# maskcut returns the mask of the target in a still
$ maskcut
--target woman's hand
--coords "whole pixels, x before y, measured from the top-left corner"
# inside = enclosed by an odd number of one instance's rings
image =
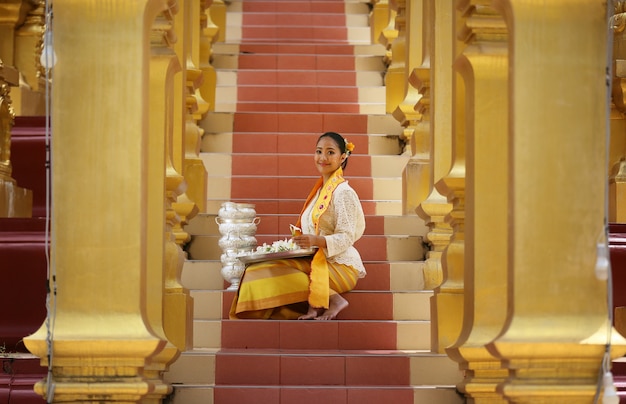
[[[326,246],[325,239],[323,236],[319,236],[310,234],[304,234],[293,237],[294,242],[301,248],[305,248],[303,249],[314,247],[316,246],[322,248]]]

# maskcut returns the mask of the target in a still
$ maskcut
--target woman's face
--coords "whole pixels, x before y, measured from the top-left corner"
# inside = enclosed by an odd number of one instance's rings
[[[314,160],[317,168],[321,175],[327,178],[340,167],[346,154],[342,154],[337,144],[331,137],[325,136],[320,139],[317,145],[314,157]]]

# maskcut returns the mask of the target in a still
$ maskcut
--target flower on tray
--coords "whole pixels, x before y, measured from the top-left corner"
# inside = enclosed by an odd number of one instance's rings
[[[240,253],[239,256],[249,255],[256,254],[262,254],[282,252],[297,250],[300,248],[292,239],[286,239],[282,240],[275,241],[270,245],[266,243],[260,246],[257,246],[255,250]]]
[[[283,240],[274,241],[270,246],[266,243],[256,248],[256,253],[270,253],[290,251],[299,249],[299,246],[291,239],[285,239]]]

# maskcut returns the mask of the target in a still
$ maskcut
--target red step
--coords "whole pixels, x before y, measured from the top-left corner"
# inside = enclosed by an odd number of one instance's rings
[[[305,387],[291,386],[282,388],[269,386],[258,387],[254,386],[214,386],[214,402],[221,404],[250,404],[269,403],[292,404],[318,404],[322,403],[343,404],[379,404],[383,403],[404,404],[414,404],[413,389],[409,387],[396,387],[380,386],[373,388],[368,386],[358,387],[304,386]]]
[[[222,347],[233,349],[271,349],[284,351],[289,350],[380,350],[385,351],[397,349],[397,324],[393,321],[348,321],[344,320],[332,321],[260,320],[229,320],[222,323]]]
[[[244,21],[247,29],[253,26],[269,26],[277,28],[282,28],[292,26],[303,26],[314,27],[318,26],[333,27],[339,27],[345,29],[345,16],[343,12],[339,13],[301,13],[303,12],[291,13],[281,12],[278,9],[278,12],[264,13],[245,13],[245,17]],[[280,22],[280,26],[276,25]]]
[[[342,87],[336,86],[330,87],[316,86],[306,86],[286,85],[282,86],[270,85],[239,85],[238,90],[238,99],[239,103],[254,102],[265,102],[269,103],[273,102],[306,103],[357,103],[358,99],[358,91],[353,87]]]
[[[393,321],[393,294],[387,290],[386,292],[376,291],[354,290],[344,295],[350,305],[337,316],[337,319],[361,320],[370,321],[386,320]],[[364,324],[368,328],[373,324],[368,322]],[[347,326],[347,328],[354,328],[354,326]]]
[[[244,16],[255,13],[263,12],[270,13],[295,13],[300,14],[323,13],[339,13],[343,14],[345,9],[345,3],[341,0],[301,1],[292,0],[266,1],[246,1],[242,3],[243,6]],[[251,38],[245,35],[244,38]],[[244,21],[244,29],[245,27],[245,19]],[[282,24],[282,20],[278,21]]]
[[[231,186],[231,198],[236,199],[298,199],[307,195],[312,187],[315,183],[316,177],[308,178],[291,177],[241,176],[237,177],[233,176]],[[347,177],[350,184],[358,194],[361,200],[373,200],[373,190],[372,179],[368,177]]]
[[[240,54],[238,62],[238,68],[244,71],[247,69],[273,69],[300,70],[313,71],[317,70],[330,71],[350,71],[354,76],[355,62],[354,55],[321,55],[317,54],[313,55],[291,54],[250,54]],[[276,74],[283,74],[281,72]],[[351,80],[354,81],[355,77]]]
[[[315,178],[319,175],[313,163],[314,159],[313,147],[310,147],[310,153],[306,154],[280,154],[274,155],[263,153],[240,153],[232,155],[232,176],[239,176],[252,175],[259,176],[276,176],[280,174],[287,173],[292,176]],[[355,154],[350,157],[349,164],[345,172],[346,177],[371,177],[371,157],[367,155]]]
[[[236,350],[222,349],[216,355],[216,385],[231,385],[300,386],[307,385],[316,386],[320,385],[353,386],[408,386],[410,382],[409,375],[410,360],[403,352],[391,352],[353,351],[349,352],[333,351],[328,353],[320,352],[294,352],[287,355],[275,350]]]
[[[239,44],[239,52],[246,54],[252,53],[263,54],[302,54],[307,55],[311,54],[330,55],[354,55],[354,49],[353,45],[342,43],[282,43],[261,43],[250,42]],[[283,74],[285,71],[281,71],[277,74]]]
[[[342,296],[351,304],[339,314],[337,319],[342,320],[365,320],[369,326],[376,325],[373,323],[378,323],[393,320],[393,294],[388,291],[369,291],[360,289],[347,293]],[[225,293],[223,299],[223,318],[228,318],[228,312],[230,308],[233,297],[232,292]],[[352,330],[355,326],[350,321],[341,326],[343,330]],[[394,348],[379,348],[382,349],[396,349]]]
[[[278,134],[280,133],[299,134],[303,133],[314,134],[321,134],[327,131],[333,131],[348,135],[352,133],[361,134],[367,134],[367,125],[368,119],[366,115],[362,115],[350,113],[307,113],[283,112],[279,114],[262,112],[237,112],[234,115],[233,130],[234,134],[233,146],[240,146],[240,142],[235,141],[236,137],[239,133],[257,133],[262,132]],[[238,151],[233,148],[233,152]]]
[[[282,112],[305,113],[315,113],[319,112],[324,113],[328,112],[339,113],[355,113],[359,111],[360,107],[354,103],[346,103],[342,104],[332,103],[313,102],[309,103],[271,102],[239,102],[237,108],[237,112],[245,112],[249,111],[260,112]]]
[[[319,131],[297,132],[260,131],[268,129],[263,125],[271,126],[267,121],[266,117],[260,117],[256,114],[245,115],[241,114],[235,114],[242,119],[247,119],[255,121],[259,126],[253,131],[239,130],[233,134],[233,157],[237,159],[239,154],[262,154],[275,153],[280,155],[275,158],[283,158],[282,154],[295,156],[305,154],[311,157],[311,163],[316,141],[323,132]],[[368,156],[368,137],[362,133],[356,133],[349,131],[342,131],[341,133],[350,141],[355,144],[355,154],[350,158],[360,159]],[[368,168],[364,173],[371,173]],[[349,167],[354,166],[350,162]],[[294,167],[282,167],[292,169]],[[236,171],[239,168],[233,167]]]

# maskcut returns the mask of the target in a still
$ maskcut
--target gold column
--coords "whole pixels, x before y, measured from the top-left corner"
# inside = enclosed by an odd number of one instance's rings
[[[217,83],[217,76],[215,68],[211,64],[213,51],[212,46],[219,38],[220,33],[225,27],[220,28],[212,19],[213,14],[217,14],[220,19],[219,12],[213,12],[213,9],[219,10],[220,6],[215,1],[211,0],[207,3],[211,4],[201,15],[200,25],[201,27],[201,34],[199,38],[200,44],[200,50],[199,67],[203,74],[203,82],[199,89],[200,94],[207,103],[210,111],[215,111],[215,98]]]
[[[15,65],[20,71],[27,86],[34,90],[39,90],[39,75],[40,69],[39,58],[40,50],[42,43],[45,21],[45,0],[38,0],[36,7],[31,10],[27,15],[23,24],[15,33]]]
[[[223,0],[213,0],[208,10],[209,17],[212,22],[217,28],[214,41],[219,42],[224,42],[226,38],[227,12],[227,7]]]
[[[0,217],[32,217],[32,191],[18,186],[16,181],[12,176],[11,151],[11,131],[14,120],[14,112],[10,95],[10,90],[11,86],[17,86],[19,82],[19,72],[13,68],[4,65],[0,58]]]
[[[404,137],[409,145],[408,150],[411,156],[403,171],[403,214],[415,214],[416,207],[429,195],[429,181],[431,169],[431,151],[430,120],[428,116],[423,116],[424,107],[429,101],[424,101],[421,107],[416,107],[429,86],[429,79],[423,75],[429,71],[430,60],[429,47],[429,31],[421,28],[428,25],[427,20],[430,16],[428,8],[429,3],[422,0],[408,0],[399,3],[397,21],[399,32],[399,37],[405,38],[406,59],[405,64],[405,97],[393,113],[394,118],[399,121],[404,128]],[[422,73],[420,77],[417,68]]]
[[[398,35],[398,31],[395,27],[396,10],[391,7],[387,1],[388,16],[388,20],[387,25],[382,31],[379,37],[377,42],[385,46],[385,54],[383,60],[384,63],[387,68],[388,69],[392,62],[392,46],[394,42]],[[394,109],[389,108],[390,113]],[[387,94],[386,96],[386,103],[387,101]],[[384,73],[387,75],[387,72]]]
[[[503,15],[509,29],[510,99],[509,145],[511,158],[509,162],[508,269],[509,283],[507,327],[487,349],[502,360],[510,377],[497,388],[511,403],[592,403],[607,342],[612,342],[611,358],[624,355],[626,342],[615,330],[608,336],[612,327],[608,320],[607,283],[595,276],[598,243],[604,236],[606,189],[606,108],[607,2],[603,0],[554,1],[538,3],[533,0],[497,0],[493,3]],[[574,82],[584,85],[584,95]]]
[[[447,200],[434,186],[443,176],[447,174],[451,164],[451,144],[452,140],[451,119],[452,80],[453,46],[454,37],[452,16],[454,11],[453,2],[429,0],[428,13],[423,22],[424,38],[429,38],[429,65],[417,68],[413,76],[422,96],[416,107],[421,112],[423,119],[427,119],[432,123],[429,128],[431,138],[430,142],[431,168],[428,181],[429,195],[417,208],[416,212],[426,223],[429,229],[426,239],[430,245],[424,272],[425,289],[433,289],[441,285],[443,278],[441,262],[442,253],[449,244],[452,232],[450,225],[445,221],[445,217],[450,213],[452,206]]]
[[[396,1],[390,0],[390,6],[394,13],[387,29],[387,31],[395,33],[395,37],[390,37],[391,41],[388,41],[387,48],[389,52],[389,64],[385,76],[386,100],[386,113],[393,113],[402,101],[405,93],[404,91],[407,78],[406,71],[406,41],[404,29],[400,29],[400,25],[404,26],[404,0]]]
[[[151,47],[149,95],[149,135],[148,147],[149,181],[148,185],[150,194],[161,196],[150,198],[147,202],[147,208],[152,219],[147,225],[147,233],[150,249],[146,257],[150,274],[147,279],[147,290],[149,302],[147,306],[148,319],[155,333],[162,339],[167,341],[166,347],[147,364],[143,374],[158,387],[141,401],[145,403],[160,403],[163,398],[172,391],[172,387],[162,382],[162,374],[186,347],[185,343],[180,344],[180,339],[191,333],[192,325],[191,321],[187,321],[186,306],[179,307],[171,302],[168,293],[168,282],[181,268],[171,266],[170,251],[181,250],[173,239],[171,232],[172,202],[169,176],[167,151],[170,146],[173,130],[172,121],[174,106],[173,97],[174,76],[181,72],[180,62],[171,48],[175,37],[173,30],[174,13],[178,11],[176,0],[169,0],[168,9],[156,18],[151,34]],[[177,320],[172,327],[171,321],[166,321],[174,316]]]
[[[206,188],[207,174],[202,161],[199,156],[201,138],[203,131],[198,125],[199,120],[209,111],[209,104],[201,97],[199,89],[204,79],[203,71],[198,68],[200,64],[201,48],[198,39],[201,33],[201,23],[208,4],[207,0],[179,0],[181,12],[176,16],[175,27],[178,40],[174,47],[179,59],[185,63],[185,68],[181,80],[176,86],[177,105],[184,106],[176,117],[172,157],[173,168],[184,177],[187,186],[184,193],[179,196],[173,207],[181,219],[180,224],[175,226],[174,231],[177,242],[181,246],[189,241],[189,234],[182,228],[198,213],[206,210]]]
[[[494,357],[485,346],[499,335],[505,324],[507,313],[507,242],[506,238],[508,205],[508,141],[507,137],[508,113],[507,49],[505,24],[501,17],[490,5],[491,0],[459,0],[456,8],[464,15],[465,26],[457,36],[468,44],[454,64],[464,79],[468,109],[466,119],[466,192],[464,304],[463,327],[459,338],[454,345],[446,349],[449,356],[457,362],[466,375],[458,388],[474,403],[501,403],[506,402],[496,390],[498,384],[507,378],[507,370],[502,368],[499,358]]]
[[[15,66],[15,30],[24,20],[27,11],[26,4],[22,4],[23,0],[0,0],[0,58],[6,66]]]
[[[435,183],[436,190],[446,198],[452,207],[445,219],[452,229],[452,235],[448,245],[442,254],[443,283],[434,290],[434,294],[431,300],[431,317],[434,321],[431,331],[431,340],[433,350],[440,353],[444,353],[445,348],[453,344],[458,339],[461,330],[463,314],[464,263],[465,177],[465,89],[463,80],[459,76],[458,72],[454,71],[452,77],[452,156],[451,167],[445,176]],[[458,32],[464,23],[459,11],[454,10],[453,15],[453,22],[454,32]],[[464,44],[454,40],[452,52],[454,59],[463,52]]]
[[[159,300],[163,290],[152,288],[156,273],[163,270],[158,258],[146,258],[151,252],[158,251],[162,238],[147,235],[153,223],[163,223],[163,215],[148,202],[154,198],[162,199],[164,195],[154,192],[152,179],[162,176],[162,172],[150,173],[154,156],[148,126],[149,42],[153,21],[168,5],[162,1],[120,0],[55,0],[55,49],[58,57],[53,85],[52,170],[51,291],[51,318],[34,334],[24,339],[28,349],[41,358],[42,365],[52,367],[52,378],[37,383],[35,391],[54,402],[136,402],[148,395],[162,392],[164,384],[143,374],[146,368],[167,344],[153,328],[157,321],[147,306]]]
[[[38,45],[41,41],[41,35],[43,27],[41,22],[42,12],[42,5],[40,0],[0,0],[0,59],[5,65],[17,69],[25,80],[27,84],[20,83],[12,93],[12,106],[17,116],[30,115],[42,115],[45,111],[44,93],[36,91],[38,87],[38,80],[35,79],[38,69],[39,50]],[[31,91],[30,86],[36,90]]]
[[[166,289],[164,315],[164,323],[167,336],[180,350],[186,350],[193,345],[193,301],[188,291],[181,283],[180,277],[185,256],[182,247],[191,238],[183,227],[199,212],[205,210],[206,200],[206,170],[199,156],[200,143],[202,132],[197,123],[209,109],[209,104],[202,98],[200,90],[205,77],[203,70],[198,68],[201,64],[201,57],[208,57],[206,31],[206,15],[210,2],[206,0],[179,0],[178,5],[180,12],[176,15],[174,27],[177,41],[172,48],[183,66],[183,72],[174,78],[174,103],[176,107],[172,124],[173,130],[167,153],[167,174],[166,189],[168,201],[167,220],[168,243],[166,245]]]
[[[383,31],[389,24],[390,12],[389,7],[388,0],[372,0],[372,9],[369,16],[369,25],[371,30],[371,34],[370,39],[373,44],[381,43],[381,35]]]
[[[626,223],[626,120],[624,116],[626,112],[626,1],[615,1],[614,20],[613,19],[614,38],[613,56],[614,72],[612,91],[611,131],[609,162],[609,222]]]
[[[45,79],[40,62],[40,57],[43,44],[43,37],[45,22],[45,0],[29,0],[33,7],[26,16],[24,22],[15,33],[15,66],[20,72],[22,79],[19,90],[15,92],[16,114],[23,116],[30,116],[45,115]]]

